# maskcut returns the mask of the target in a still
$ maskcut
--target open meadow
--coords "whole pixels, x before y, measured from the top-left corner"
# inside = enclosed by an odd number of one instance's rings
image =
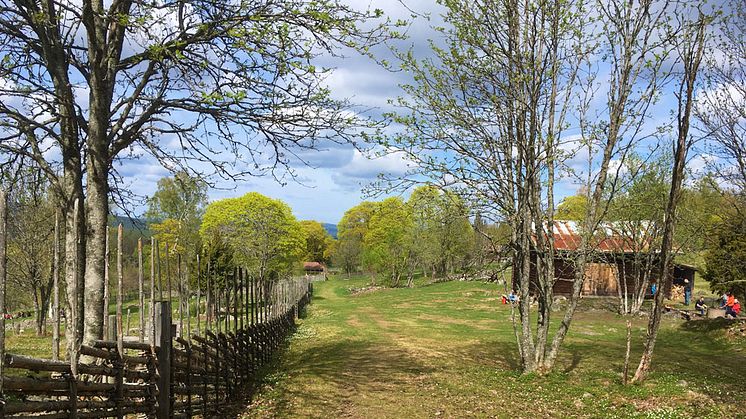
[[[622,386],[621,379],[626,333],[624,318],[603,307],[599,300],[586,299],[581,303],[555,372],[546,377],[522,376],[510,316],[510,307],[499,302],[505,287],[482,282],[449,282],[399,289],[365,289],[369,277],[334,277],[328,281],[315,284],[313,301],[284,352],[275,359],[251,404],[241,416],[249,418],[281,417],[358,418],[508,417],[746,417],[746,346],[743,338],[727,337],[723,321],[686,322],[672,317],[665,318],[657,344],[652,375],[643,385]],[[633,322],[633,365],[639,359],[647,320],[641,317]]]

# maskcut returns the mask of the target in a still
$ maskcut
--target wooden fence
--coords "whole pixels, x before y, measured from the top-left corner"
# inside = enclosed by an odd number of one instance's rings
[[[310,300],[312,285],[306,277],[262,285],[247,283],[250,295],[240,308],[241,299],[237,298],[224,311],[233,313],[216,323],[224,326],[222,331],[205,330],[203,335],[177,334],[176,324],[172,320],[171,301],[157,301],[152,315],[154,331],[149,342],[123,340],[98,341],[80,347],[77,371],[73,371],[69,362],[35,358],[5,353],[4,366],[6,370],[20,370],[21,374],[2,376],[3,391],[0,417],[23,418],[96,418],[135,415],[160,418],[201,416],[208,417],[216,415],[232,400],[250,390],[259,370],[270,358],[293,328],[298,314]]]
[[[116,314],[103,313],[104,335],[107,339],[81,344],[80,335],[73,327],[68,340],[75,348],[68,353],[68,361],[60,360],[59,246],[54,245],[54,266],[52,359],[36,358],[5,352],[5,332],[6,236],[6,200],[4,191],[0,187],[0,361],[0,418],[92,418],[137,416],[162,418],[181,417],[215,417],[232,401],[252,390],[260,370],[292,330],[298,314],[310,301],[313,281],[308,276],[281,280],[257,280],[240,268],[218,274],[207,265],[204,271],[196,255],[196,294],[190,289],[189,264],[182,265],[182,254],[176,254],[176,288],[171,287],[173,272],[169,268],[171,248],[165,243],[166,281],[161,276],[160,244],[151,237],[149,299],[146,295],[142,240],[138,241],[138,316],[137,335],[130,336],[129,312],[123,317],[123,280],[122,225],[118,227],[117,242]],[[109,304],[109,246],[107,233],[105,268],[104,308]],[[76,307],[70,307],[71,324],[75,324]],[[55,222],[55,244],[59,242],[59,225]],[[178,304],[175,310],[171,308],[174,301]]]

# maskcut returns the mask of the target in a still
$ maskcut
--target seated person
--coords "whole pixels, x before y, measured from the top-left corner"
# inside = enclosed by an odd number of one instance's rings
[[[734,299],[734,304],[731,306],[726,306],[726,316],[730,315],[734,318],[736,318],[739,314],[741,310],[740,302],[736,299]]]
[[[508,300],[512,303],[516,303],[519,301],[519,297],[515,294],[512,291],[508,296]]]
[[[704,316],[707,309],[707,305],[705,304],[704,297],[700,296],[700,298],[696,301],[695,306],[695,310],[698,311],[701,316]]]
[[[726,303],[724,307],[727,310],[729,307],[732,308],[734,304],[735,299],[735,295],[731,292],[728,292],[727,295]]]
[[[721,300],[721,304],[719,308],[724,309],[727,304],[728,297],[728,293],[726,292],[722,295]]]

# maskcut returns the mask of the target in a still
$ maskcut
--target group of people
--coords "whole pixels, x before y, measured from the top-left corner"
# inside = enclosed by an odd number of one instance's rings
[[[726,310],[726,317],[731,316],[735,318],[738,316],[741,310],[740,302],[739,301],[732,292],[726,292],[722,297],[722,305],[719,307]]]
[[[502,304],[509,304],[507,303],[513,304],[517,303],[521,300],[520,299],[515,293],[511,291],[508,296],[504,295],[503,294],[501,300]]]
[[[725,313],[726,317],[730,316],[735,318],[739,315],[741,310],[741,306],[739,301],[732,292],[725,292],[721,298],[721,305],[718,307],[721,309],[725,309]],[[700,296],[700,298],[696,301],[695,305],[695,309],[703,316],[705,315],[707,309],[707,305],[705,303],[704,297]]]
[[[14,314],[12,313],[5,313],[4,315],[4,319],[6,320],[10,320],[20,318],[29,318],[33,316],[33,312],[31,311],[20,311]]]

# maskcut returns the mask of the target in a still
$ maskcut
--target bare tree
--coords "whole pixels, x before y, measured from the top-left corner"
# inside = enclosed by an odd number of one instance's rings
[[[718,40],[705,59],[704,74],[708,88],[699,96],[693,112],[702,124],[702,130],[709,141],[709,151],[721,160],[711,162],[713,167],[728,189],[732,188],[739,194],[743,194],[746,189],[746,3],[736,0],[724,3],[725,12],[714,29],[719,35]]]
[[[369,47],[389,38],[388,25],[368,22],[383,15],[380,10],[359,11],[338,2],[306,2],[294,0],[264,0],[256,2],[206,0],[190,1],[96,0],[70,1],[0,0],[0,46],[6,55],[0,94],[7,98],[0,109],[3,119],[1,148],[6,154],[35,160],[51,177],[63,169],[59,187],[70,221],[73,198],[82,198],[82,173],[86,175],[85,219],[84,250],[66,253],[80,255],[74,265],[85,268],[84,301],[73,306],[85,308],[85,341],[102,338],[104,247],[113,161],[124,156],[149,154],[170,169],[187,170],[202,176],[207,171],[231,179],[268,173],[287,167],[300,149],[315,149],[321,141],[353,142],[359,128],[368,124],[350,110],[347,102],[333,99],[323,83],[328,70],[315,67],[314,60],[321,53],[337,54],[339,45],[366,53]]]
[[[677,124],[677,135],[674,145],[674,160],[672,169],[671,184],[666,205],[660,256],[660,283],[664,284],[672,279],[673,267],[673,245],[678,205],[681,198],[681,192],[687,155],[693,141],[689,134],[698,76],[708,36],[708,26],[711,21],[711,17],[704,15],[699,8],[697,18],[689,21],[684,14],[678,16],[681,31],[675,39],[675,50],[682,67],[676,94],[678,105],[676,120]],[[645,380],[652,364],[652,358],[660,325],[663,306],[664,293],[662,286],[660,292],[656,293],[648,325],[644,351],[632,382],[640,382]]]
[[[36,334],[42,336],[46,331],[46,324],[49,305],[51,301],[53,281],[53,242],[55,199],[48,192],[48,183],[39,170],[29,169],[23,171],[23,176],[16,181],[11,192],[9,205],[8,246],[8,280],[18,287],[25,294],[30,290],[36,316]]]

